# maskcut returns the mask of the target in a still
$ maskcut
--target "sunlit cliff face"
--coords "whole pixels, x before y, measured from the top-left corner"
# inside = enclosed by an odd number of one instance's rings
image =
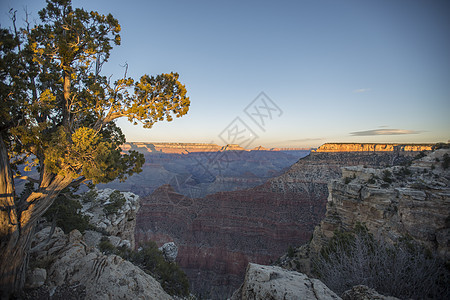
[[[388,152],[397,151],[427,151],[432,150],[432,144],[388,144],[366,143],[326,143],[319,147],[315,152],[351,152],[380,151],[384,151]]]
[[[216,144],[212,143],[158,143],[136,142],[129,142],[131,143],[126,143],[121,146],[122,151],[136,150],[142,153],[160,152],[165,153],[179,154],[183,154],[195,152],[206,152],[229,151],[252,151],[254,150],[265,151],[298,150],[306,150],[302,148],[266,148],[261,146],[250,149],[246,149],[237,144],[229,144],[224,146],[220,146]]]

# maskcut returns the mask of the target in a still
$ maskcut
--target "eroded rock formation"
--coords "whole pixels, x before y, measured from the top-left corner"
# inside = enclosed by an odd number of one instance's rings
[[[432,150],[433,144],[389,144],[367,143],[325,143],[318,148],[315,152],[381,152],[379,151],[387,152],[410,151],[427,151]]]
[[[186,272],[190,280],[192,290],[196,293],[218,299],[227,297],[241,284],[248,261],[267,265],[287,251],[289,246],[296,246],[306,243],[311,237],[314,228],[324,216],[328,193],[328,181],[341,177],[341,167],[349,165],[386,166],[407,161],[408,157],[417,154],[402,152],[343,152],[339,153],[313,153],[294,164],[285,174],[274,178],[262,185],[248,190],[216,193],[202,198],[191,198],[178,194],[169,186],[163,186],[149,196],[141,198],[141,207],[137,219],[136,239],[138,243],[151,239],[156,241],[159,245],[173,241],[178,245],[179,249],[177,261]]]
[[[330,181],[328,185],[329,195],[326,207],[326,214],[320,225],[315,228],[311,242],[301,246],[293,251],[290,256],[286,254],[280,258],[279,265],[286,269],[295,270],[310,274],[311,270],[311,258],[315,257],[323,246],[333,237],[336,231],[346,231],[354,229],[357,224],[363,224],[373,236],[386,242],[394,243],[400,239],[405,238],[412,239],[439,255],[442,259],[448,262],[450,258],[450,170],[448,164],[450,149],[440,149],[432,152],[428,152],[426,156],[415,160],[409,165],[380,168],[371,168],[362,166],[343,167],[341,177]]]
[[[139,196],[130,192],[121,192],[119,197],[123,197],[123,201],[116,204],[112,203],[111,194],[115,192],[116,194],[120,192],[107,188],[100,190],[94,190],[94,197],[85,201],[81,197],[81,203],[83,207],[81,211],[82,213],[90,218],[90,222],[93,226],[102,230],[115,237],[120,238],[120,243],[124,244],[131,248],[135,248],[135,240],[134,233],[136,225],[136,215],[139,208]],[[115,205],[117,209],[105,210],[105,206],[109,205]]]
[[[31,258],[32,264],[29,279],[29,287],[36,287],[36,280],[44,285],[40,288],[50,292],[42,294],[43,299],[52,299],[51,294],[66,287],[77,287],[76,291],[80,293],[79,299],[120,299],[172,299],[155,279],[131,263],[115,255],[103,255],[97,248],[88,246],[80,232],[76,230],[72,231],[69,235],[65,235],[61,229],[57,228],[49,240],[50,227],[46,227],[36,234],[32,245]]]
[[[426,156],[417,160],[409,167],[402,167],[398,166],[381,169],[377,169],[358,167],[348,167],[343,169],[343,174],[341,179],[331,181],[328,186],[330,193],[327,205],[327,212],[319,227],[316,228],[311,245],[311,250],[316,253],[328,239],[333,236],[335,230],[351,230],[358,222],[365,225],[373,235],[389,242],[395,242],[402,237],[410,237],[430,249],[435,250],[443,259],[450,260],[450,168],[444,168],[442,163],[450,153],[450,149],[441,149],[430,153]]]
[[[181,154],[201,152],[233,151],[288,151],[309,150],[309,148],[267,148],[260,146],[256,147],[251,150],[246,149],[237,144],[229,144],[224,146],[220,146],[216,144],[212,143],[158,143],[136,142],[129,142],[122,145],[121,147],[123,151],[134,150],[145,154],[152,153],[164,153]]]

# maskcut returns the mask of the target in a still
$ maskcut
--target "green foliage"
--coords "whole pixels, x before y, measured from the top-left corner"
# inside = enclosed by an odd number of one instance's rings
[[[392,174],[389,170],[385,170],[384,169],[383,174],[382,180],[386,182],[387,183],[392,183],[393,180],[391,176],[392,176]]]
[[[344,179],[344,183],[347,184],[351,182],[352,180],[352,178],[350,177],[345,177]]]
[[[117,248],[113,245],[111,243],[107,237],[102,237],[98,247],[101,252],[105,254],[114,254],[119,255],[120,253]]]
[[[95,201],[98,195],[97,190],[95,189],[90,189],[90,190],[82,195],[81,200],[84,203],[92,202]]]
[[[189,296],[189,282],[187,276],[179,267],[176,263],[166,261],[162,253],[154,242],[150,241],[143,245],[139,251],[132,250],[126,247],[121,247],[117,248],[112,245],[106,237],[103,237],[99,245],[99,249],[106,254],[115,254],[130,261],[139,267],[148,274],[155,278],[161,285],[165,291],[171,295],[184,296]]]
[[[424,151],[420,151],[414,158],[415,159],[420,159],[426,156],[426,155]]]
[[[412,174],[412,173],[408,167],[402,167],[399,172],[399,175],[402,176],[408,176]]]
[[[179,82],[179,75],[175,73],[162,74],[154,76],[144,75],[137,81],[122,76],[115,81],[101,74],[102,67],[108,60],[113,46],[120,45],[120,24],[111,14],[103,15],[97,12],[72,7],[70,0],[48,0],[46,7],[39,12],[40,21],[34,26],[28,25],[12,33],[8,29],[0,28],[0,66],[2,70],[0,88],[0,130],[14,164],[20,164],[31,155],[37,158],[33,165],[39,167],[39,172],[51,176],[59,175],[66,178],[91,180],[95,184],[108,182],[117,178],[123,180],[129,176],[140,171],[144,161],[143,155],[135,151],[122,155],[120,147],[125,141],[124,135],[113,121],[124,116],[133,123],[142,122],[147,129],[157,122],[183,116],[188,112],[190,101],[185,86]]]
[[[369,240],[373,239],[372,235],[370,234],[365,226],[359,223],[357,223],[352,231],[344,231],[336,230],[333,236],[321,250],[320,255],[327,260],[331,259],[330,258],[330,254],[335,253],[338,251],[342,251],[349,252],[355,240],[355,235],[360,235]],[[317,269],[316,272],[320,272]]]
[[[443,156],[442,168],[445,169],[447,169],[449,167],[450,163],[450,158],[448,154],[446,152]]]
[[[85,230],[92,229],[92,225],[90,225],[88,216],[84,216],[80,211],[82,207],[80,203],[76,200],[77,196],[70,192],[66,188],[65,192],[61,193],[54,202],[44,215],[47,221],[51,221],[56,218],[56,225],[61,228],[66,234],[75,229],[78,229],[82,234]]]
[[[289,258],[293,258],[295,254],[295,249],[291,246],[289,246],[287,254]]]
[[[126,200],[122,193],[119,192],[121,191],[115,190],[110,194],[109,199],[110,203],[106,204],[103,209],[106,214],[108,215],[113,213],[117,213],[118,210],[125,204]]]

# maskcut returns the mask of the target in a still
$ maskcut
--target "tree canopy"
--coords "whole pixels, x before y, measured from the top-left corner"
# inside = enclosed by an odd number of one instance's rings
[[[122,116],[135,124],[140,123],[149,129],[157,122],[183,116],[188,112],[190,101],[186,94],[186,87],[179,82],[178,73],[168,73],[155,76],[143,75],[138,81],[128,77],[126,73],[115,81],[101,73],[102,67],[108,60],[113,47],[121,42],[119,22],[110,14],[104,15],[78,8],[72,8],[70,0],[47,0],[47,6],[39,12],[40,22],[34,25],[26,20],[24,28],[16,28],[15,13],[12,14],[13,29],[0,28],[0,173],[0,229],[1,247],[19,246],[20,236],[26,233],[27,226],[33,227],[35,222],[50,206],[60,191],[69,186],[89,180],[95,183],[105,183],[117,178],[122,179],[140,170],[144,160],[142,155],[136,152],[122,153],[120,147],[125,141],[125,137],[114,121]],[[35,189],[29,189],[19,197],[15,193],[13,178],[26,179],[35,184]],[[26,171],[34,167],[38,172],[38,177],[25,176],[21,172],[23,165]],[[4,259],[0,264],[0,269],[6,265]]]

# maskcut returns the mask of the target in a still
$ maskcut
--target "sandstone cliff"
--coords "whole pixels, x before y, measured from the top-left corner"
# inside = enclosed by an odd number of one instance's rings
[[[308,148],[267,148],[260,146],[254,148],[250,150],[244,148],[237,144],[229,144],[222,147],[216,144],[212,143],[158,143],[136,142],[127,142],[129,143],[124,143],[121,147],[123,151],[135,150],[142,153],[146,154],[151,153],[164,153],[181,154],[201,152],[233,151],[288,151],[311,150]]]
[[[365,143],[325,143],[318,148],[315,152],[366,152],[368,151],[373,152],[377,152],[381,151],[386,152],[411,151],[427,151],[432,150],[433,144],[387,144]]]
[[[397,166],[381,168],[369,168],[362,165],[342,168],[342,177],[330,181],[328,185],[329,194],[326,213],[325,217],[315,229],[311,242],[300,247],[281,257],[278,264],[286,269],[297,270],[309,274],[311,270],[311,258],[317,256],[321,249],[334,235],[336,231],[345,231],[352,230],[356,224],[363,224],[377,238],[393,244],[403,238],[412,239],[439,255],[443,259],[448,262],[450,258],[450,169],[444,166],[448,161],[449,149],[441,149],[429,153],[424,157],[414,160],[411,165]]]
[[[148,153],[175,153],[179,154],[191,152],[211,152],[220,151],[221,147],[216,144],[210,143],[156,143],[134,142],[129,143],[124,143],[121,147],[123,151],[134,150],[138,151],[145,154]]]
[[[312,252],[317,252],[326,241],[333,236],[335,230],[341,230],[345,231],[354,228],[357,222],[365,224],[370,232],[386,241],[395,242],[402,237],[409,237],[435,251],[446,260],[450,260],[450,168],[444,168],[442,163],[450,153],[449,149],[439,149],[416,161],[410,167],[402,167],[398,166],[381,169],[377,169],[358,167],[348,167],[343,169],[343,174],[341,179],[331,181],[328,186],[330,193],[327,205],[327,214],[315,231],[311,246]]]
[[[330,179],[338,179],[341,175],[341,167],[348,165],[387,166],[408,161],[408,156],[416,154],[401,152],[343,152],[339,153],[314,153],[300,160],[281,176],[273,178],[266,183],[255,188],[241,191],[216,193],[202,198],[191,198],[178,194],[169,186],[163,186],[149,196],[142,198],[140,210],[137,217],[136,240],[140,242],[150,239],[157,241],[159,245],[173,241],[180,247],[177,260],[189,276],[192,290],[198,294],[219,299],[231,294],[241,283],[248,262],[267,264],[276,259],[291,246],[297,246],[306,243],[311,237],[314,228],[324,216],[328,193],[327,185]]]

